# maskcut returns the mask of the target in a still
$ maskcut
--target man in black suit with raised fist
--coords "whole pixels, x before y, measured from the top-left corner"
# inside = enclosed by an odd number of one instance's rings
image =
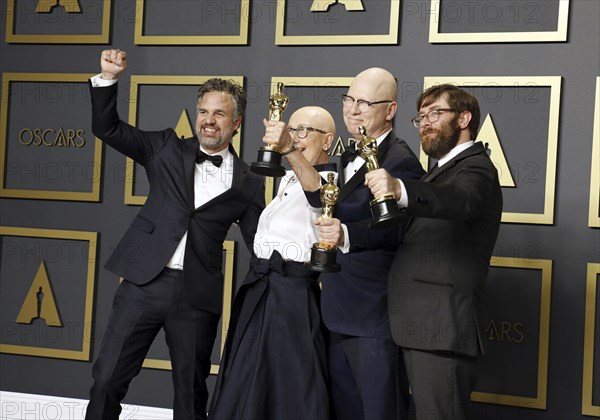
[[[242,87],[230,81],[214,78],[200,85],[197,99],[196,136],[181,140],[172,128],[159,131],[142,131],[120,120],[117,111],[117,77],[127,68],[126,52],[118,50],[106,50],[101,53],[101,73],[91,79],[92,129],[98,138],[144,167],[149,180],[150,191],[146,202],[124,235],[106,264],[107,269],[124,278],[117,291],[99,354],[93,368],[94,381],[85,419],[118,419],[121,408],[120,403],[126,394],[130,382],[139,373],[147,352],[160,329],[164,328],[171,359],[174,390],[173,419],[188,420],[206,418],[207,389],[205,381],[210,372],[210,357],[222,308],[223,281],[222,266],[222,244],[232,223],[238,223],[247,246],[251,250],[258,219],[264,205],[264,187],[262,178],[251,173],[248,166],[238,158],[231,144],[232,137],[240,126],[246,105],[246,93]]]

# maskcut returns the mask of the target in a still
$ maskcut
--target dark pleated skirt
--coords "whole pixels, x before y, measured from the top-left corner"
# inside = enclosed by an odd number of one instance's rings
[[[281,263],[276,267],[271,267],[269,260],[259,260],[251,269],[235,298],[227,341],[209,413],[210,420],[329,420],[329,404],[325,341],[320,312],[320,292],[315,273],[308,271],[299,263]]]

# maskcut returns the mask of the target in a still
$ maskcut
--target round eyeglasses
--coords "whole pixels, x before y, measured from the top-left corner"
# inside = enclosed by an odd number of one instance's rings
[[[439,120],[440,114],[444,112],[454,112],[454,109],[446,108],[437,108],[439,109],[434,109],[426,113],[427,114],[418,115],[411,119],[411,121],[416,128],[420,128],[420,123],[426,118],[430,123],[434,123]]]
[[[360,99],[357,100],[352,97],[348,95],[343,94],[342,97],[343,106],[346,108],[350,108],[356,102],[359,111],[363,112],[367,112],[370,106],[379,104],[388,103],[394,102],[390,100],[372,101],[373,102]]]
[[[288,131],[290,135],[294,135],[294,134],[300,139],[304,139],[308,136],[308,132],[317,132],[323,134],[327,134],[327,132],[319,129],[308,126],[305,126],[301,125],[296,128],[290,127],[288,127]]]

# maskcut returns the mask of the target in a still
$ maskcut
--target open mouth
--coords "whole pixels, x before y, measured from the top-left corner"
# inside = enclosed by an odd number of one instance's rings
[[[219,131],[218,127],[210,126],[203,126],[202,128],[202,132],[206,135],[211,136],[215,136]]]

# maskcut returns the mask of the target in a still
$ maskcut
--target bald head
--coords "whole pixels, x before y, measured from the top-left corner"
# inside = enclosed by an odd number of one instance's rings
[[[344,121],[349,132],[357,139],[361,138],[358,127],[364,126],[368,136],[378,137],[391,129],[393,120],[397,107],[396,101],[397,91],[397,84],[392,74],[384,69],[375,67],[364,70],[354,78],[347,93],[355,102],[345,102],[343,111]],[[358,101],[373,103],[362,111],[358,105]]]
[[[301,139],[296,136],[293,137],[296,147],[303,153],[305,157],[312,165],[325,163],[329,160],[327,153],[335,136],[335,123],[333,118],[329,112],[321,107],[313,106],[309,106],[298,109],[291,116],[288,125],[292,128],[297,128],[303,126],[309,127],[320,131],[308,130],[306,139]]]
[[[298,121],[305,121],[300,123],[319,129],[328,133],[331,133],[335,136],[336,129],[334,120],[331,114],[323,108],[316,106],[306,106],[295,111],[290,118],[290,123]]]
[[[393,75],[388,71],[382,68],[375,67],[367,69],[356,75],[352,82],[352,86],[356,85],[367,86],[367,88],[373,96],[379,98],[376,100],[389,100],[396,101],[397,89],[397,84]]]

